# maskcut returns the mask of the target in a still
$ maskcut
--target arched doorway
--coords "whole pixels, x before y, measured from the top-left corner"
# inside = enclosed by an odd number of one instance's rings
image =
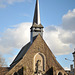
[[[62,75],[61,71],[60,73],[59,71],[58,75]]]
[[[46,59],[44,54],[42,53],[37,53],[34,57],[34,70],[35,74],[42,75],[42,71],[43,73],[45,71],[46,63]]]

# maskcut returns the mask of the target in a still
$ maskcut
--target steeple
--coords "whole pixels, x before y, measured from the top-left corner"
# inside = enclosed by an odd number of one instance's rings
[[[33,25],[35,23],[39,25],[41,23],[40,19],[40,15],[39,4],[39,0],[36,0],[35,13],[34,14]]]
[[[41,25],[40,16],[39,4],[39,0],[36,0],[35,10],[34,14],[33,23],[30,29],[31,29],[31,44],[35,39],[38,34],[40,34],[43,38],[43,26]]]

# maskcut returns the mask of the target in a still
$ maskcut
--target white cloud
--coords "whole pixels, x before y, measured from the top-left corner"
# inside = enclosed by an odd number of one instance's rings
[[[75,45],[75,39],[74,41],[75,37],[75,31],[74,31],[69,32],[71,31],[65,31],[64,29],[63,33],[60,33],[59,37],[62,42],[67,44],[71,44]]]
[[[5,8],[9,3],[10,5],[16,2],[20,2],[29,1],[30,2],[32,0],[0,0],[0,8]]]
[[[29,33],[30,35],[30,29],[31,23],[20,23],[22,24],[18,24],[17,27],[13,28],[15,29],[10,29],[10,28],[5,31],[2,36],[1,38],[0,36],[0,53],[4,54],[5,53],[9,54],[10,53],[11,53],[13,49],[19,49],[29,41],[30,37]]]
[[[71,10],[73,11],[69,10],[68,13],[63,16],[62,21],[63,21],[62,25],[65,30],[68,30],[75,31],[75,9]]]
[[[50,28],[51,27],[52,28],[54,26],[48,26],[50,27],[45,28],[45,31],[44,36],[45,40],[52,51],[55,55],[59,55],[68,54],[72,51],[70,47],[70,44],[66,44],[62,42],[59,38],[59,34],[62,32],[60,32],[61,28],[57,27],[56,27],[55,31],[53,28],[53,30],[49,30]],[[54,27],[55,29],[55,26]]]
[[[2,32],[2,37],[0,37],[0,53],[3,54],[10,54],[15,51],[13,50],[15,49],[19,49],[23,47],[30,39],[30,28],[32,24],[30,23],[20,23],[22,24],[15,25],[13,29],[12,28],[8,28],[3,34]],[[66,44],[62,42],[59,38],[60,37],[58,37],[61,32],[62,29],[58,27],[56,27],[52,25],[53,26],[46,27],[44,30],[44,38],[47,43],[52,51],[53,51],[54,54],[58,55],[67,54],[71,52],[70,44]],[[65,54],[64,52],[65,50]]]
[[[70,44],[71,46],[75,47],[75,9],[71,10],[73,11],[69,10],[68,13],[63,16],[63,20],[62,27],[63,28],[61,32],[60,30],[59,38],[62,42],[66,44]]]
[[[53,26],[53,25],[46,28],[45,29],[45,36],[44,34],[45,39],[47,42],[49,46],[54,53],[54,54],[59,55],[64,54],[68,54],[73,52],[73,48],[75,47],[75,9],[71,10],[73,11],[69,10],[67,14],[66,14],[61,18],[63,18],[62,22],[62,26],[61,27]]]

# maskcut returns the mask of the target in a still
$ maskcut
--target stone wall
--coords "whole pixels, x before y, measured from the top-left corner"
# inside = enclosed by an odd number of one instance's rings
[[[0,75],[5,75],[9,70],[9,68],[5,67],[0,67]]]
[[[16,64],[6,75],[10,75],[13,74],[23,67],[26,74],[27,75],[34,75],[34,56],[39,52],[44,54],[46,58],[46,69],[44,73],[45,74],[50,75],[50,73],[54,75],[56,75],[56,71],[62,71],[64,75],[64,72],[66,75],[66,73],[59,63],[56,61],[56,59],[51,51],[48,47],[46,43],[44,41],[40,35],[38,35],[34,42],[33,42],[31,46],[21,61]],[[53,72],[52,73],[50,72],[53,67]]]

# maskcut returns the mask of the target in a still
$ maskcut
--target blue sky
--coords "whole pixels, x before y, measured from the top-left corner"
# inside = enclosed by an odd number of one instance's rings
[[[65,68],[69,68],[70,64],[72,64],[74,63],[70,61],[66,61],[65,58],[67,58],[73,60],[73,56],[72,55],[73,49],[75,46],[75,40],[74,42],[75,35],[74,37],[75,33],[75,30],[71,28],[75,28],[74,23],[75,25],[75,9],[74,11],[75,7],[75,0],[39,0],[40,7],[40,11],[41,21],[42,25],[45,27],[44,30],[44,38],[46,42],[54,54],[55,56],[56,54],[56,58],[61,65]],[[5,0],[0,0],[0,41],[1,39],[0,43],[1,47],[0,48],[1,49],[0,51],[1,55],[5,58],[8,65],[9,65],[12,60],[17,54],[24,44],[25,44],[29,41],[30,37],[29,29],[32,24],[31,24],[33,20],[35,5],[36,0],[11,0],[3,1]],[[15,44],[20,43],[17,45]],[[27,34],[28,32],[29,34],[29,35]],[[49,38],[48,36],[49,34]],[[48,41],[49,40],[51,41]],[[3,55],[4,54],[6,55]]]
[[[3,29],[5,26],[8,27],[6,26],[10,27],[8,26],[13,25],[23,22],[32,22],[33,21],[33,17],[35,5],[35,0],[30,0],[32,1],[19,2],[15,2],[11,4],[7,5],[9,4],[6,4],[6,8],[0,8],[0,14],[1,20],[0,24]],[[75,5],[75,1],[73,0],[65,0],[67,1],[63,0],[64,1],[58,0],[47,0],[49,1],[44,0],[42,3],[42,0],[38,1],[40,2],[40,7],[41,21],[44,26],[53,25],[51,24],[56,25],[57,25],[61,24],[62,20],[62,16],[68,12],[68,10],[73,10],[75,6],[74,3]]]

